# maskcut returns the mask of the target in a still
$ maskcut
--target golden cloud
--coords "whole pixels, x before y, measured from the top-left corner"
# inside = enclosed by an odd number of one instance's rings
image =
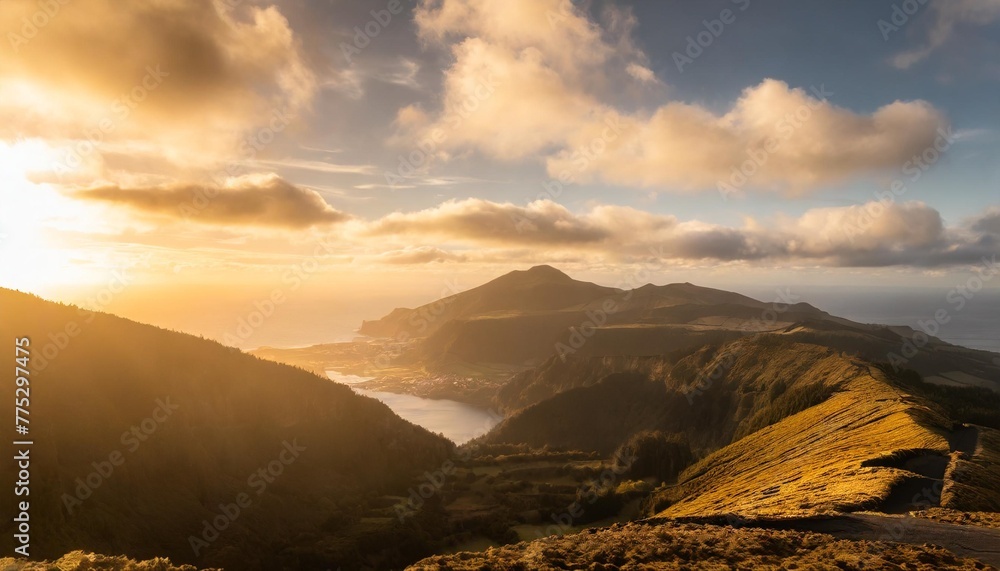
[[[348,220],[349,216],[332,208],[314,191],[295,186],[277,177],[241,177],[225,187],[199,184],[177,184],[139,188],[125,188],[115,185],[100,186],[76,191],[72,196],[84,200],[108,202],[142,212],[170,218],[222,225],[244,225],[268,227],[303,228],[339,223]]]

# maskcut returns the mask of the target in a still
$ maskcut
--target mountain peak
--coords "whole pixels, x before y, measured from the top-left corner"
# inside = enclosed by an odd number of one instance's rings
[[[544,281],[565,282],[574,281],[572,278],[560,270],[550,265],[538,265],[525,270],[515,270],[498,279],[508,278],[507,279],[527,278],[535,281],[539,280]]]
[[[569,276],[560,270],[550,265],[536,265],[525,271],[529,274],[556,276],[569,278]]]

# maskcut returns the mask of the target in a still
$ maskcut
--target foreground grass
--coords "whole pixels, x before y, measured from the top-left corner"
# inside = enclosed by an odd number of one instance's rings
[[[745,569],[890,570],[988,569],[983,563],[957,557],[948,550],[932,546],[915,546],[878,542],[837,540],[828,535],[812,533],[680,524],[645,525],[627,524],[599,530],[588,530],[575,535],[549,538],[491,549],[480,553],[463,553],[428,558],[409,567],[411,571],[455,570],[544,571],[563,569],[618,570],[624,571],[681,569],[690,570]]]
[[[931,508],[929,509],[912,512],[908,515],[945,523],[1000,529],[1000,513],[988,512],[966,512],[944,508]]]
[[[145,561],[138,561],[121,556],[107,556],[77,551],[65,555],[56,561],[34,562],[21,559],[5,558],[0,559],[0,568],[4,571],[197,571],[196,567],[189,565],[174,566],[170,560],[161,558]],[[222,571],[206,569],[202,571]]]

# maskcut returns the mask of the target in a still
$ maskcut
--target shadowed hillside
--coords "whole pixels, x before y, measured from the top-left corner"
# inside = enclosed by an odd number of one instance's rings
[[[395,416],[384,404],[302,370],[256,358],[216,343],[102,314],[95,314],[8,290],[0,290],[0,338],[31,338],[32,521],[38,531],[33,537],[32,556],[57,557],[78,547],[104,553],[121,553],[142,559],[169,555],[174,561],[248,569],[248,560],[270,570],[295,560],[295,554],[281,552],[305,528],[316,534],[326,520],[368,496],[403,490],[415,474],[438,467],[451,451],[451,443]],[[251,503],[232,518],[219,505],[232,506],[243,493]],[[12,552],[10,519],[2,525],[6,553]],[[4,406],[0,422],[12,426],[12,407]],[[206,539],[196,557],[190,538]],[[13,481],[10,461],[5,465],[6,481]],[[222,529],[204,531],[220,517]]]
[[[665,356],[640,357],[632,356],[584,357],[564,359],[554,355],[540,366],[515,375],[498,391],[495,401],[498,408],[510,412],[541,402],[557,394],[575,388],[593,385],[613,373],[638,373],[650,376],[663,376],[673,365],[672,360]]]
[[[501,397],[550,390],[556,394],[518,410],[483,438],[487,442],[563,446],[600,451],[612,450],[632,434],[645,429],[687,433],[695,450],[710,451],[826,399],[840,380],[842,359],[820,347],[790,343],[778,338],[764,336],[658,357],[640,358],[630,357],[587,359],[565,363],[552,362],[541,376],[530,372],[516,376],[501,392]],[[575,387],[570,380],[574,378],[586,380]],[[566,384],[549,388],[557,380]]]

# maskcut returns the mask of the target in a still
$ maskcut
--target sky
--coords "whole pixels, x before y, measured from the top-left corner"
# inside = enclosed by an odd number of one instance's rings
[[[0,17],[0,285],[216,336],[278,292],[284,300],[274,321],[287,328],[351,322],[476,285],[501,273],[544,263],[607,285],[689,281],[743,292],[785,285],[947,288],[983,271],[1000,247],[1000,0],[798,2],[790,0],[633,1],[507,0],[155,0],[125,4],[107,0],[3,0]]]

